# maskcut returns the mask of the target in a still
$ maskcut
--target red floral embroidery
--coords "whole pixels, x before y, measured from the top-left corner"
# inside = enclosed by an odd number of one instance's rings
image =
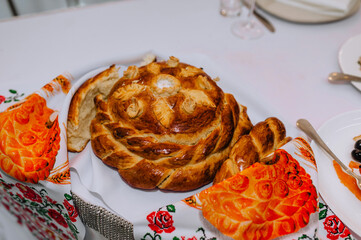
[[[17,197],[19,197],[19,199],[22,199],[20,200],[24,201],[24,197],[18,193],[16,193]]]
[[[47,201],[51,203],[52,204],[57,204],[57,202],[49,197],[50,196],[46,196]]]
[[[4,203],[2,203],[4,207],[8,210],[10,209],[10,206],[7,204],[3,202]]]
[[[181,236],[181,239],[184,240],[199,240],[194,236],[191,238],[186,238],[185,236]]]
[[[50,224],[49,222],[49,226],[54,230],[58,230],[58,228],[55,224],[51,222]]]
[[[7,182],[0,182],[0,186],[1,185],[7,190],[11,189],[12,187],[12,185],[10,184],[5,183]],[[1,174],[0,176],[1,178]]]
[[[27,207],[25,207],[24,210],[24,212],[28,213],[30,217],[33,213],[32,210]]]
[[[67,234],[63,233],[62,232],[62,237],[65,239],[71,239]]]
[[[16,187],[23,193],[24,197],[25,197],[30,200],[35,202],[42,203],[42,197],[39,195],[33,190],[29,187],[21,184],[20,183],[16,183]]]
[[[347,237],[350,233],[347,227],[342,223],[338,217],[334,215],[329,215],[325,220],[323,224],[325,229],[327,232],[327,238],[333,240],[337,240],[339,237],[343,238]]]
[[[54,219],[57,223],[64,227],[67,227],[68,225],[66,221],[62,215],[60,213],[53,209],[49,209],[48,212],[49,216]]]
[[[0,95],[0,104],[6,100],[6,98],[4,96]]]
[[[67,210],[71,221],[74,222],[76,221],[76,216],[77,218],[78,214],[74,206],[70,204],[68,200],[64,199],[63,205],[64,205]]]
[[[56,239],[56,235],[53,233],[55,232],[53,232],[48,229],[46,231],[48,239],[51,240],[55,239],[54,240]]]
[[[171,215],[166,211],[158,211],[156,212],[154,211],[147,216],[147,219],[149,222],[148,226],[154,231],[158,233],[162,233],[163,231],[166,233],[170,233],[174,231],[175,229],[174,225],[173,227],[173,223],[174,223]]]

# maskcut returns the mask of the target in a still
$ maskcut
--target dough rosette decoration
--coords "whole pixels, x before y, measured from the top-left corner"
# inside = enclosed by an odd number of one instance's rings
[[[90,126],[92,148],[97,156],[106,164],[117,169],[122,178],[133,187],[145,189],[152,189],[157,188],[178,191],[186,191],[195,189],[211,182],[220,166],[228,156],[232,146],[243,135],[248,133],[253,128],[246,111],[246,107],[239,105],[231,94],[224,93],[218,85],[202,69],[180,62],[177,58],[171,57],[167,61],[153,62],[141,67],[131,66],[125,71],[123,77],[114,85],[106,99],[99,95],[95,98],[96,116]]]
[[[235,239],[242,239],[246,240],[257,239],[271,239],[296,232],[307,225],[310,221],[310,214],[317,212],[318,196],[317,191],[310,176],[302,166],[288,153],[284,150],[280,149],[275,151],[274,155],[268,164],[258,162],[224,181],[204,190],[198,194],[199,199],[202,205],[202,212],[204,217],[213,225],[224,234]]]
[[[10,107],[5,111],[0,114],[0,167],[4,172],[20,181],[36,183],[40,180],[46,180],[55,163],[56,156],[60,147],[60,131],[57,113],[53,110],[47,107],[45,99],[37,94],[32,94],[23,101]]]

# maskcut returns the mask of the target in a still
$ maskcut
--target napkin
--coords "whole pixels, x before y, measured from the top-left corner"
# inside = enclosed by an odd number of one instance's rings
[[[317,14],[335,16],[342,16],[347,14],[355,5],[359,0],[276,0],[277,2],[295,7],[309,11],[317,13]]]
[[[20,228],[26,229],[37,239],[83,239],[85,235],[85,227],[82,222],[75,207],[71,191],[70,170],[67,154],[66,131],[65,122],[67,118],[67,109],[64,110],[62,103],[67,97],[72,84],[70,76],[60,75],[39,89],[28,95],[21,89],[10,86],[7,92],[0,92],[0,136],[1,140],[0,149],[1,170],[0,175],[0,206],[4,206],[6,210],[16,218]],[[43,168],[53,164],[49,174],[45,179],[45,173],[29,175],[29,172],[40,172]],[[25,171],[11,172],[15,165],[20,166],[21,160],[25,161]],[[38,162],[42,161],[42,166],[36,165],[37,171],[31,171],[33,166],[28,159]],[[10,156],[13,161],[13,165],[3,160]],[[44,159],[52,158],[51,162],[44,165]],[[7,85],[3,84],[1,91],[7,90]],[[32,181],[23,182],[26,179],[32,179]],[[47,149],[48,143],[52,147]],[[35,176],[40,177],[38,182]],[[28,174],[25,179],[24,174]]]

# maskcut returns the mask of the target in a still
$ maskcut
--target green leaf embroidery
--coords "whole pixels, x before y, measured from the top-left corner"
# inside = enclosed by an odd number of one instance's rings
[[[327,209],[325,209],[319,212],[319,220],[325,219],[327,215]]]
[[[40,215],[44,217],[46,217],[49,221],[53,220],[48,216],[47,212],[49,212],[45,209],[43,208],[39,208],[35,210],[40,214],[38,215]]]
[[[67,220],[66,221],[70,229],[73,233],[73,235],[74,235],[76,239],[78,239],[78,235],[77,235],[79,232],[75,225],[70,221],[69,217],[65,219]]]
[[[150,233],[146,233],[141,239],[142,240],[149,240],[147,239],[154,240],[162,240],[162,237],[159,235],[154,231],[154,235],[153,237]]]
[[[10,89],[9,88],[9,92],[13,94],[16,94],[18,92],[16,90]]]
[[[176,211],[175,206],[171,204],[172,205],[167,205],[167,211],[170,212],[175,212]]]
[[[323,203],[319,202],[319,208],[321,209],[325,207],[325,205]]]
[[[39,204],[35,202],[31,202],[30,205],[35,207],[39,206]]]
[[[312,239],[305,234],[302,235],[302,236],[298,238],[298,240],[307,239]]]
[[[67,201],[68,199],[68,201],[72,200],[72,196],[66,193],[64,195]]]

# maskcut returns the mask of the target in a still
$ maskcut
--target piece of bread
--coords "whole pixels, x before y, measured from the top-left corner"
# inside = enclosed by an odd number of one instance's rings
[[[216,184],[228,178],[245,169],[255,163],[260,161],[290,140],[290,138],[286,137],[286,130],[283,123],[278,119],[274,117],[270,117],[263,121],[256,124],[252,129],[249,134],[242,136],[233,147],[229,157],[222,165],[215,176],[213,183]]]
[[[57,153],[60,147],[60,130],[57,113],[53,110],[47,107],[46,100],[38,94],[31,94],[25,100],[15,104],[5,111],[0,113],[0,168],[9,175],[20,181],[32,183],[38,183],[38,181],[47,179],[55,163]]]
[[[195,189],[212,182],[215,174],[222,163],[228,156],[231,148],[241,135],[248,133],[252,127],[246,111],[246,107],[240,106],[232,95],[224,93],[217,85],[202,69],[180,62],[174,57],[170,57],[168,61],[154,62],[142,67],[131,66],[124,72],[124,76],[114,85],[107,99],[98,96],[96,100],[97,112],[96,117],[91,124],[91,141],[94,152],[104,163],[117,169],[124,180],[133,187],[144,189],[152,189],[157,188],[176,191],[187,191]]]
[[[117,80],[119,80],[118,68],[114,65],[112,66],[93,77],[84,82],[73,96],[69,109],[68,115],[67,128],[67,142],[68,150],[74,152],[79,152],[83,150],[90,139],[90,129],[89,129],[91,121],[95,116],[96,110],[95,111],[94,97],[100,94],[106,98],[112,87]]]
[[[318,194],[310,176],[299,163],[299,162],[284,150],[280,149],[275,151],[272,161],[275,164],[269,165],[258,162],[246,169],[218,184],[204,190],[198,194],[199,199],[201,203],[202,213],[205,218],[222,233],[234,239],[250,240],[259,239],[268,240],[296,232],[300,229],[308,225],[310,221],[310,215],[316,212],[318,205]]]

